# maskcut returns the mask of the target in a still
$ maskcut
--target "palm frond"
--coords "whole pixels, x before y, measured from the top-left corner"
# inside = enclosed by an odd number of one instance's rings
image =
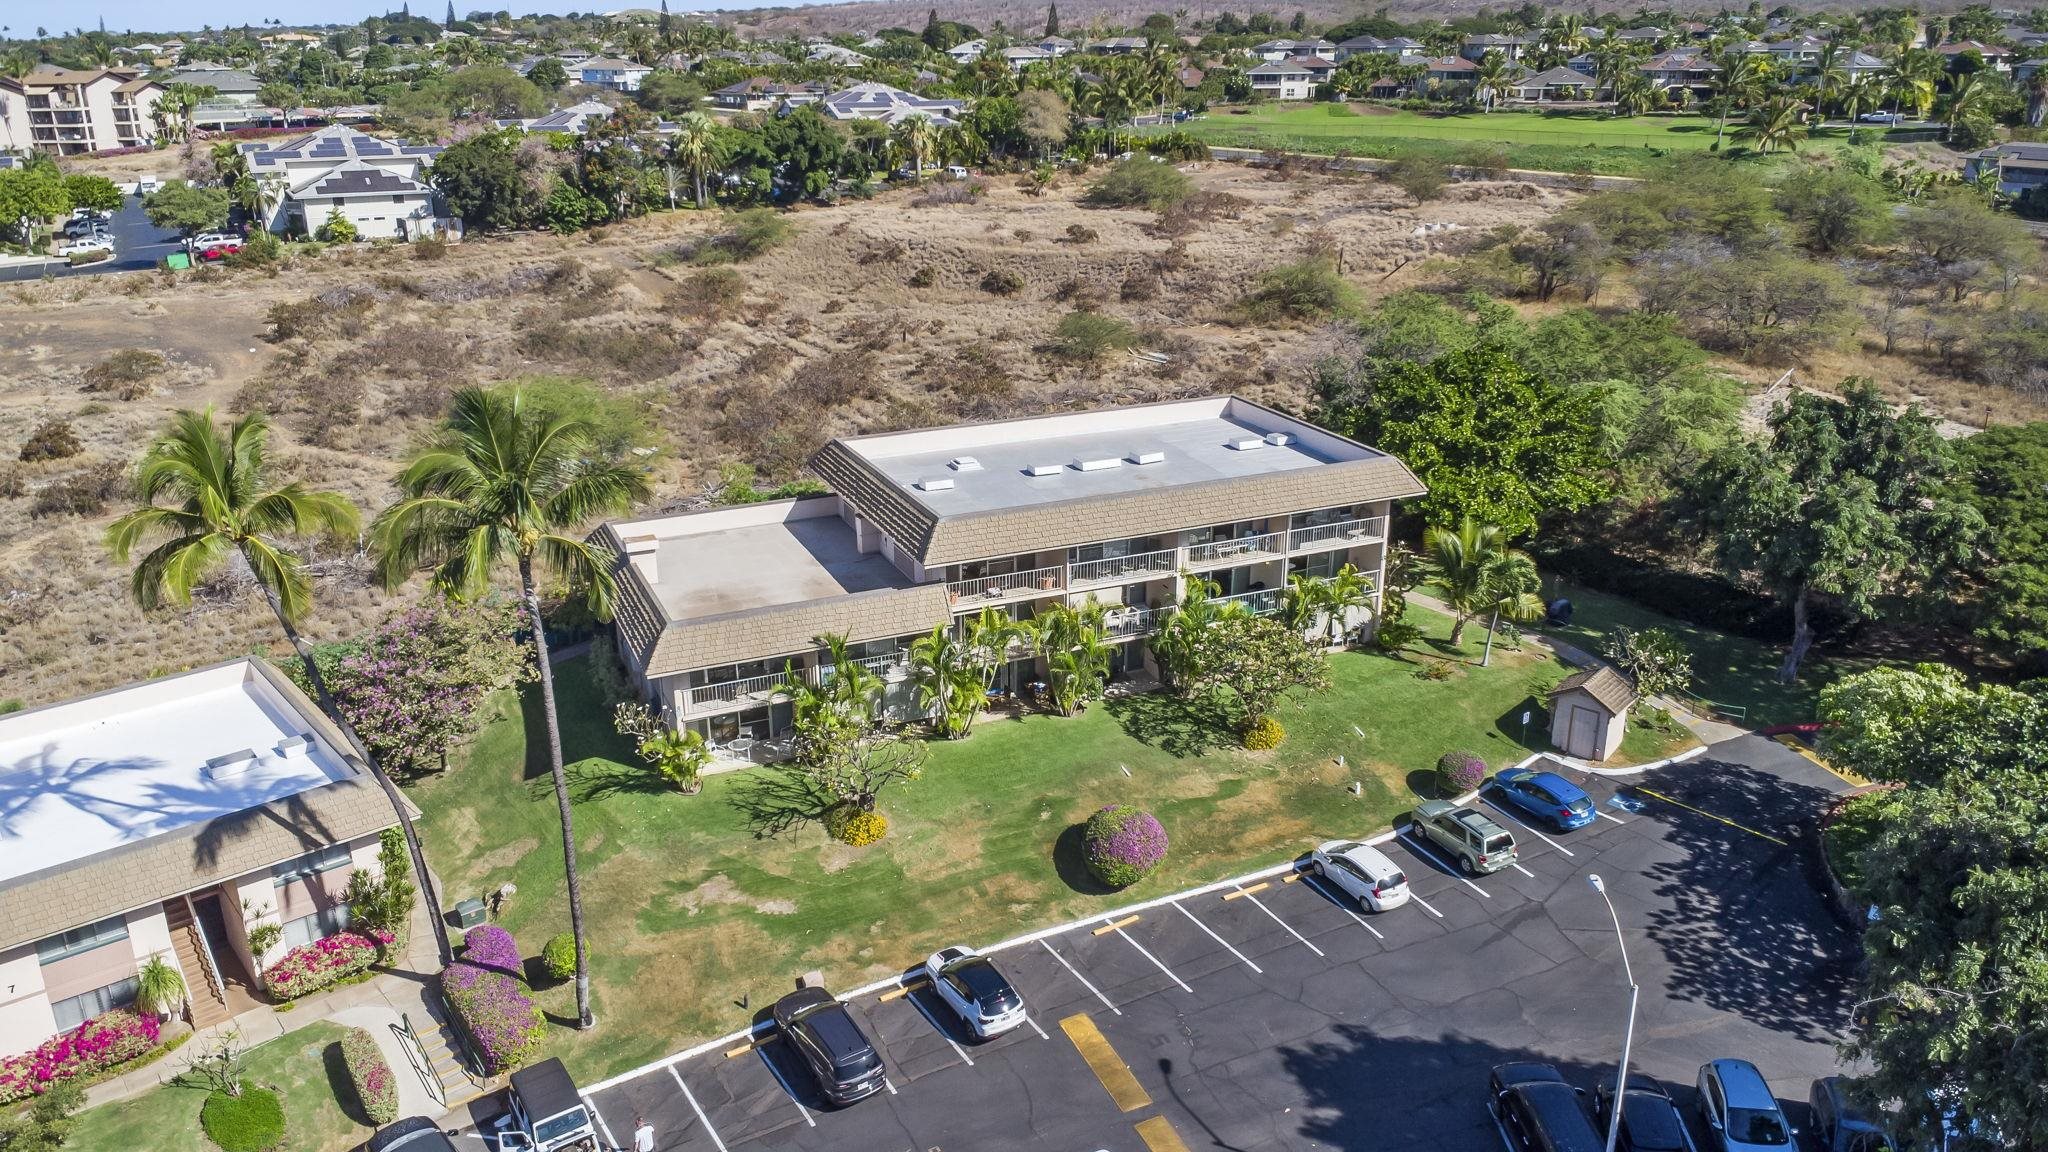
[[[294,624],[303,618],[311,604],[311,587],[304,563],[298,556],[257,537],[251,537],[241,541],[241,551],[259,584],[275,596],[279,613],[286,625]]]
[[[549,533],[539,538],[536,549],[544,564],[550,569],[566,577],[570,584],[583,590],[586,606],[599,619],[609,619],[616,594],[616,584],[611,569],[612,553],[602,547],[577,538]]]
[[[628,465],[604,461],[579,461],[569,472],[566,483],[542,503],[548,525],[558,528],[575,528],[600,517],[623,513],[650,494],[644,473]]]
[[[144,506],[133,510],[116,519],[106,530],[105,542],[116,562],[126,564],[135,546],[146,538],[198,534],[208,530],[202,517],[185,510],[155,506]]]
[[[233,542],[220,533],[180,535],[156,547],[139,561],[131,577],[131,596],[144,611],[152,611],[167,604],[183,605],[189,603],[193,589],[232,555]]]

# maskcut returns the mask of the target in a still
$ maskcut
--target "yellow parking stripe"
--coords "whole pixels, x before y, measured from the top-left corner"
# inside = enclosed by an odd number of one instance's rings
[[[1634,790],[1640,793],[1685,809],[1736,829],[1783,846],[1787,846],[1787,841],[1695,807],[1655,791],[1637,786]]]
[[[1155,1116],[1137,1124],[1136,1131],[1150,1152],[1188,1152],[1187,1147],[1167,1119],[1162,1116]]]
[[[1265,890],[1270,887],[1270,883],[1264,881],[1223,894],[1223,899],[1227,901],[1247,896],[1257,892]]]
[[[1121,1111],[1128,1112],[1150,1105],[1151,1099],[1087,1014],[1081,1013],[1062,1019],[1060,1026]]]
[[[1854,775],[1837,769],[1821,757],[1795,736],[1789,733],[1780,733],[1772,738],[1777,742],[1792,750],[1799,755],[1848,783],[1860,786],[1869,782]]]
[[[911,992],[924,986],[926,981],[918,980],[906,984],[898,988],[883,992],[878,997],[878,1002],[889,1002],[907,995]]]
[[[1100,936],[1136,923],[1141,919],[1141,915],[1133,914],[1114,922],[1103,925],[1094,929],[1091,934],[1095,936]]]

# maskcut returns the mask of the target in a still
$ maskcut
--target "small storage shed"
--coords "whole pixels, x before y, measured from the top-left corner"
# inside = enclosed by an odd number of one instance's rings
[[[1572,674],[1551,691],[1551,742],[1567,755],[1587,761],[1603,761],[1615,755],[1624,738],[1629,710],[1639,697],[1631,680],[1605,665]]]

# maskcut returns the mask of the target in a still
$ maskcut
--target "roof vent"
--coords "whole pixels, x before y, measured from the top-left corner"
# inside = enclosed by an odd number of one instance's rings
[[[1256,437],[1235,439],[1227,442],[1228,447],[1237,451],[1251,451],[1261,449],[1266,446],[1266,441]]]
[[[968,472],[981,470],[981,465],[977,458],[970,456],[961,456],[953,459],[949,462],[949,467],[958,472]]]
[[[244,749],[235,752],[211,758],[207,761],[206,768],[208,777],[216,779],[235,776],[246,772],[257,763],[258,757],[253,749]]]
[[[1123,463],[1118,457],[1082,458],[1077,457],[1073,462],[1073,467],[1077,470],[1085,472],[1099,471],[1117,468]]]
[[[1266,434],[1263,439],[1266,443],[1275,446],[1285,446],[1292,442],[1291,436],[1281,432],[1272,432]]]
[[[288,760],[301,760],[310,756],[312,749],[311,739],[303,733],[285,738],[276,745],[276,751],[281,758]]]
[[[952,490],[955,486],[955,481],[950,478],[928,478],[917,481],[915,486],[922,491],[932,492]]]
[[[1149,451],[1134,451],[1127,458],[1133,465],[1145,465],[1159,463],[1165,461],[1165,453],[1160,450],[1151,450]]]
[[[1064,470],[1062,465],[1054,464],[1038,464],[1027,466],[1024,470],[1027,475],[1035,477],[1044,477],[1057,475]]]

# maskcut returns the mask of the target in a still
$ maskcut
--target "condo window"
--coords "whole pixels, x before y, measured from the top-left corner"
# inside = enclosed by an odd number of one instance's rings
[[[37,944],[38,959],[43,966],[128,938],[129,933],[124,916],[116,916],[46,938]]]
[[[284,923],[280,943],[287,948],[299,947],[345,930],[350,923],[350,914],[347,905],[338,905]]]
[[[133,1003],[137,989],[137,979],[132,977],[52,1003],[56,1025],[60,1031],[69,1030],[88,1020]]]
[[[351,852],[347,845],[333,845],[276,866],[272,870],[275,887],[281,888],[295,880],[309,879],[317,874],[349,865],[351,861]]]

